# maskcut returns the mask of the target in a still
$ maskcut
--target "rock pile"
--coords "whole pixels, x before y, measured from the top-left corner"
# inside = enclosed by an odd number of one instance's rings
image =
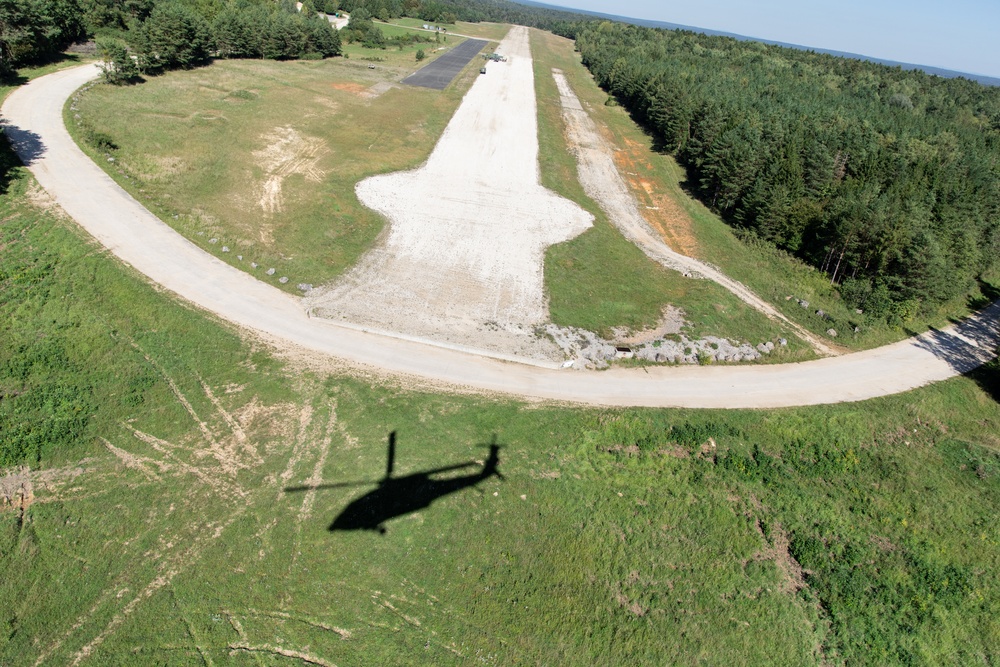
[[[771,353],[776,346],[772,341],[763,342],[755,347],[747,342],[740,343],[711,335],[700,339],[691,339],[679,333],[676,341],[674,337],[663,337],[630,348],[635,358],[654,363],[688,364],[753,361]],[[550,337],[570,360],[567,364],[579,369],[590,368],[605,368],[620,354],[615,344],[588,330],[547,324],[542,332]]]

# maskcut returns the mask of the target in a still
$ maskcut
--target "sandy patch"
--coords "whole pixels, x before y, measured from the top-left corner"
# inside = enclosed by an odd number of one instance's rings
[[[283,185],[286,178],[294,174],[303,175],[308,182],[320,183],[325,173],[318,167],[319,160],[328,152],[323,140],[313,137],[305,137],[292,127],[277,127],[261,138],[266,145],[261,149],[252,153],[255,162],[266,173],[263,182],[256,188],[257,204],[265,213],[274,214],[283,210]]]
[[[536,105],[527,29],[514,28],[497,50],[510,58],[474,84],[425,165],[416,170],[372,177],[357,184],[359,200],[386,216],[390,222],[378,246],[364,256],[357,266],[336,283],[313,291],[305,300],[314,314],[375,329],[538,358],[561,358],[550,342],[537,338],[534,328],[548,321],[548,307],[543,284],[543,256],[547,246],[575,237],[591,225],[591,216],[574,203],[539,186]]]
[[[369,87],[362,84],[351,82],[336,82],[328,84],[331,88],[361,97],[367,96],[369,89]]]
[[[661,236],[668,246],[687,256],[699,257],[698,242],[693,231],[691,218],[672,196],[656,189],[653,183],[641,175],[653,169],[648,159],[648,149],[644,145],[626,138],[622,150],[615,151],[613,157],[616,165],[629,184],[640,205],[640,212],[647,221]],[[613,143],[609,131],[602,127],[602,134],[609,143]]]

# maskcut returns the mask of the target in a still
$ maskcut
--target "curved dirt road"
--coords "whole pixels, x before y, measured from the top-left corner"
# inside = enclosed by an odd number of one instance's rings
[[[341,327],[309,318],[298,300],[201,251],[154,216],[117,185],[74,144],[63,124],[62,107],[72,92],[98,74],[96,66],[88,65],[47,75],[15,90],[1,107],[6,129],[17,151],[38,180],[72,218],[123,261],[182,298],[237,325],[315,352],[403,375],[417,376],[447,386],[584,404],[666,407],[764,408],[854,401],[901,392],[957,375],[989,360],[1000,337],[1000,301],[959,326],[870,351],[795,364],[767,366],[660,367],[589,372],[556,369],[501,361],[453,349]]]

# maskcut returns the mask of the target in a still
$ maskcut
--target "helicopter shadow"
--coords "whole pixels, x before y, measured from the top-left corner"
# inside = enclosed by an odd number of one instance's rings
[[[500,445],[496,444],[495,434],[489,447],[489,454],[484,462],[468,461],[397,477],[393,475],[397,436],[394,430],[389,434],[386,472],[384,477],[376,482],[349,482],[285,487],[285,491],[291,493],[377,484],[376,488],[350,502],[334,520],[329,527],[329,531],[348,531],[365,530],[386,534],[386,521],[429,507],[434,501],[467,488],[473,488],[490,477],[504,478],[498,469]],[[479,470],[466,475],[440,478],[436,476],[444,473],[473,468],[479,466]]]

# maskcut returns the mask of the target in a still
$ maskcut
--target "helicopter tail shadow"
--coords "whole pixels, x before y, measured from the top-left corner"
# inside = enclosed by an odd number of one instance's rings
[[[397,435],[395,431],[389,433],[388,442],[386,476],[377,482],[377,487],[352,501],[340,513],[329,526],[329,531],[345,531],[366,530],[386,534],[386,521],[429,507],[434,501],[467,488],[474,488],[491,477],[505,479],[499,470],[501,445],[497,444],[495,434],[489,446],[489,455],[484,462],[470,461],[399,476],[393,476]],[[338,488],[366,484],[363,482],[350,482],[292,487],[286,487],[285,492]],[[453,477],[438,477],[442,474],[476,466],[481,465],[480,471]]]

